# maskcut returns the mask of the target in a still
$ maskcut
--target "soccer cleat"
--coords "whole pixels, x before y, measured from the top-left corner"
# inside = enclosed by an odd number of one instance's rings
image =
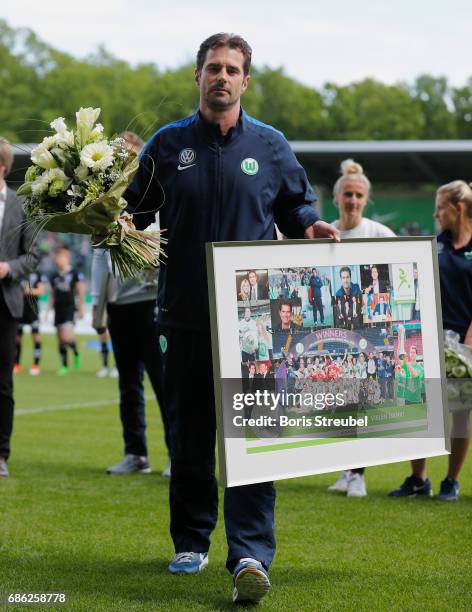
[[[6,461],[4,458],[5,457],[0,457],[0,477],[4,477],[5,478],[9,476],[9,473]]]
[[[81,366],[81,357],[80,353],[78,353],[74,356],[73,361],[73,369],[79,369]]]
[[[251,558],[242,558],[238,563],[233,573],[233,581],[234,585],[233,598],[233,603],[258,603],[268,592],[271,586],[268,573],[260,562]]]
[[[347,497],[362,497],[367,496],[367,492],[366,488],[365,479],[363,474],[355,473],[351,473],[347,485]]]
[[[57,370],[56,373],[59,376],[64,376],[68,374],[69,374],[70,371],[68,367],[64,366],[63,366]]]
[[[96,376],[99,378],[103,378],[108,376],[108,368],[106,367],[102,367],[98,372],[97,370]]]
[[[348,482],[351,475],[351,471],[344,471],[334,484],[328,487],[328,491],[346,492],[348,489]]]
[[[176,575],[191,575],[200,573],[208,564],[208,553],[183,552],[183,553],[176,553],[168,568],[169,572]]]
[[[13,370],[13,374],[20,374],[22,370],[22,368],[20,364],[14,364]]]
[[[169,462],[163,471],[161,475],[164,477],[166,477],[170,478],[171,474],[171,463],[169,460]]]
[[[29,370],[29,374],[33,376],[36,376],[40,374],[40,366],[38,365],[32,364]]]
[[[434,498],[443,501],[457,501],[459,498],[460,489],[460,485],[458,481],[451,478],[447,477],[440,483],[440,493]]]
[[[113,367],[109,372],[109,377],[115,379],[119,377],[119,373],[116,367]]]
[[[419,478],[412,475],[407,477],[401,486],[387,494],[391,497],[405,497],[428,496],[432,496],[433,494],[431,481],[427,478],[423,481]]]
[[[147,457],[140,456],[132,454],[125,454],[125,455],[122,461],[106,469],[106,473],[111,474],[118,474],[135,473],[137,472],[146,474],[151,473],[151,469]]]

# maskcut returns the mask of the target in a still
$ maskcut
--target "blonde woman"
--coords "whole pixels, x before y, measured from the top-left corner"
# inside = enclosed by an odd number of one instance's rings
[[[341,175],[335,184],[333,191],[334,202],[339,211],[339,218],[332,224],[340,231],[341,239],[353,238],[395,237],[395,233],[386,226],[363,216],[364,211],[369,201],[371,190],[371,183],[363,171],[362,166],[350,158],[341,162]]]
[[[456,180],[437,189],[434,216],[441,232],[437,237],[443,326],[460,334],[460,342],[472,347],[472,186],[461,180]],[[459,474],[466,457],[470,441],[470,406],[468,410],[453,413],[453,426],[451,434],[451,453],[448,458],[448,472],[441,484],[437,499],[444,501],[455,501],[459,499],[460,486],[458,480]],[[412,475],[406,478],[400,487],[390,492],[391,497],[400,497],[432,496],[432,483],[427,475],[426,459],[419,459],[411,462],[412,468]]]
[[[371,184],[361,165],[351,159],[346,159],[341,164],[340,170],[341,174],[334,186],[333,191],[334,202],[339,212],[339,218],[332,224],[340,231],[341,239],[352,238],[373,238],[394,237],[395,233],[386,226],[363,216],[364,211],[369,201],[371,192]],[[358,468],[345,471],[335,483],[328,490],[344,492],[351,497],[362,497],[367,495],[364,473],[364,468]],[[363,359],[359,358],[358,366],[359,370],[364,367]]]
[[[250,283],[248,278],[247,277],[243,277],[240,284],[240,289],[238,295],[238,301],[249,303],[250,297]]]

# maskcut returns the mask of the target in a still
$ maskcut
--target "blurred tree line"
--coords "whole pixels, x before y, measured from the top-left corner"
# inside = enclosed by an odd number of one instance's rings
[[[109,135],[130,128],[146,140],[161,125],[191,114],[198,105],[198,93],[193,78],[194,65],[186,65],[177,69],[161,71],[156,64],[146,63],[133,66],[113,56],[103,48],[85,59],[77,59],[66,53],[60,52],[40,40],[31,30],[10,28],[5,20],[0,20],[0,134],[17,143],[40,141],[49,130],[49,122],[60,115],[72,122],[76,110],[81,106],[102,107],[101,121]],[[443,76],[420,75],[413,84],[403,83],[388,86],[371,78],[344,86],[327,83],[319,90],[306,86],[287,76],[281,68],[255,67],[252,71],[252,82],[243,99],[245,110],[264,122],[275,125],[291,140],[440,139],[472,139],[472,76],[463,87],[451,87]]]

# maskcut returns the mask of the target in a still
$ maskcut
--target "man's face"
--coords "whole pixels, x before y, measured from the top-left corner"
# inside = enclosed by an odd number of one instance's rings
[[[205,104],[212,110],[221,112],[230,108],[237,104],[241,96],[247,88],[250,76],[243,73],[244,56],[239,49],[232,49],[226,46],[208,50],[202,69],[195,71],[195,81],[200,90],[200,102]]]
[[[263,375],[265,375],[267,371],[267,367],[265,363],[263,361],[260,365],[260,373]]]
[[[412,347],[411,348],[409,354],[409,358],[411,362],[415,362],[417,357],[417,353],[416,348]]]
[[[347,271],[343,271],[341,274],[341,282],[343,289],[348,290],[350,289],[351,279],[350,273]]]
[[[251,364],[253,365],[250,365],[249,370],[249,374],[251,377],[254,376],[256,368],[255,369],[255,365]]]
[[[249,281],[251,285],[251,286],[255,286],[257,283],[257,276],[255,272],[250,272],[249,275]]]
[[[281,306],[280,311],[280,316],[282,323],[284,326],[288,326],[290,324],[291,314],[291,309],[289,305],[285,304]]]
[[[373,280],[377,280],[378,278],[378,271],[376,267],[372,267],[374,268],[371,268],[371,276]]]
[[[248,321],[251,319],[251,310],[248,308],[246,308],[245,311],[245,320]]]

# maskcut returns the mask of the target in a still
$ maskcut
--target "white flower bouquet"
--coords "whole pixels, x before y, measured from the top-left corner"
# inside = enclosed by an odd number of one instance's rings
[[[122,138],[106,139],[103,134],[103,125],[96,123],[101,109],[81,108],[76,114],[76,129],[71,132],[61,116],[50,123],[55,133],[46,137],[31,153],[32,164],[27,170],[24,183],[18,190],[18,194],[25,196],[25,211],[28,222],[36,225],[38,231],[44,229],[57,232],[88,234],[92,235],[92,246],[109,249],[113,268],[123,278],[134,276],[146,268],[157,268],[162,254],[161,245],[164,241],[160,232],[139,231],[135,229],[130,215],[121,212],[127,204],[122,196],[137,171],[139,163],[136,153],[126,148]]]
[[[449,408],[453,411],[472,409],[472,350],[470,347],[460,343],[458,334],[450,330],[446,330],[444,335],[445,339],[445,359]]]

